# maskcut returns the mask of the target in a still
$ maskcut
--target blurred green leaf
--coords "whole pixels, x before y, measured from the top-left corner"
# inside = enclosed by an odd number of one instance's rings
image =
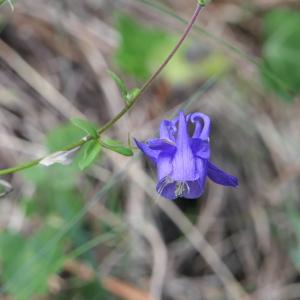
[[[106,148],[113,151],[123,155],[126,156],[133,156],[134,153],[133,152],[131,148],[125,146],[120,142],[116,140],[106,138],[101,140],[101,145]]]
[[[82,132],[80,132],[72,123],[68,123],[57,127],[48,133],[46,143],[48,148],[50,152],[54,152],[63,148],[68,144],[72,144],[76,142],[84,136]]]
[[[43,166],[38,166],[22,171],[23,176],[37,186],[46,186],[53,189],[62,191],[72,189],[75,185],[77,178],[79,175],[79,170],[75,163],[67,166],[58,165],[57,164],[47,168]],[[64,147],[69,144],[75,143],[84,136],[73,124],[69,123],[58,127],[49,132],[47,137],[46,144],[50,152],[53,152]],[[80,155],[79,155],[73,159],[77,162],[81,159]]]
[[[134,76],[140,80],[144,80],[148,78],[166,58],[167,54],[171,52],[174,46],[178,42],[178,37],[169,33],[165,32],[160,29],[147,27],[142,24],[138,23],[127,16],[123,15],[119,15],[117,22],[117,27],[121,35],[121,44],[115,56],[116,62],[124,72]],[[162,76],[172,84],[189,84],[194,81],[204,80],[213,76],[219,76],[224,74],[230,67],[230,61],[226,56],[219,52],[207,52],[205,46],[199,44],[194,47],[196,55],[192,54],[192,59],[189,54],[189,49],[190,45],[188,39],[180,48],[170,62],[167,68],[163,69]],[[128,101],[137,95],[138,90],[132,92],[132,96]]]
[[[207,5],[207,3],[211,0],[198,0],[198,3],[203,6]]]
[[[20,206],[26,216],[29,217],[33,216],[38,210],[37,207],[37,203],[33,199],[28,197],[23,197],[20,202]]]
[[[11,6],[12,10],[14,7],[13,6],[13,2],[14,2],[16,1],[8,0],[0,0],[0,6],[6,3],[7,3]]]
[[[126,15],[119,15],[117,19],[117,28],[121,36],[121,44],[115,56],[116,62],[122,69],[124,71],[129,74],[134,76],[140,80],[144,80],[149,77],[154,67],[155,67],[162,62],[152,61],[150,58],[154,51],[159,51],[161,44],[165,45],[166,41],[170,42],[169,35],[161,30],[153,28],[148,28],[136,22]]]
[[[275,10],[266,14],[264,21],[265,40],[263,47],[263,60],[261,66],[261,72],[263,80],[268,87],[284,98],[282,99],[291,100],[300,92],[300,62],[299,58],[300,48],[300,36],[299,32],[300,24],[300,13],[295,11],[283,10]]]
[[[140,93],[140,89],[139,88],[135,88],[131,90],[128,90],[125,84],[116,74],[111,71],[108,71],[108,72],[112,78],[113,78],[117,85],[121,93],[123,99],[125,100],[126,104],[130,104],[138,95]]]
[[[37,166],[34,168],[28,169],[21,172],[25,178],[33,183],[38,186],[47,186],[52,187],[58,190],[66,190],[71,188],[75,186],[76,179],[79,175],[79,171],[78,167],[74,164],[67,166],[58,165],[54,165],[46,169],[44,166]]]
[[[97,158],[102,148],[98,140],[94,140],[87,142],[83,147],[83,155],[80,161],[79,162],[79,167],[82,171],[83,170],[89,167]]]
[[[120,91],[123,98],[123,99],[127,99],[128,91],[128,90],[123,80],[118,77],[118,75],[113,72],[109,70],[108,69],[108,73],[111,77],[116,83]]]
[[[95,299],[116,300],[116,298],[111,296],[101,285],[100,281],[96,279],[93,280],[84,284],[79,280],[75,281],[74,287],[71,289],[66,289],[62,295],[58,295],[58,296],[57,300],[65,300],[76,299],[80,300]]]
[[[94,138],[97,138],[98,136],[97,130],[97,126],[91,123],[90,121],[78,118],[74,118],[76,119],[72,119],[71,122],[76,126],[81,129]]]
[[[129,104],[136,99],[137,96],[139,95],[141,90],[139,88],[135,88],[131,90],[130,90],[127,95],[127,103]]]
[[[33,234],[31,238],[26,242],[20,235],[11,233],[2,233],[0,236],[0,247],[2,270],[1,275],[4,281],[7,285],[8,290],[13,297],[13,299],[22,300],[33,299],[33,295],[41,295],[47,292],[48,288],[48,281],[50,276],[58,271],[62,266],[63,261],[62,260],[63,255],[61,242],[53,243],[49,243],[49,239],[50,241],[58,231],[50,226],[45,226],[37,232]],[[47,251],[41,252],[41,246],[47,244],[48,246]],[[24,268],[23,272],[19,269]]]

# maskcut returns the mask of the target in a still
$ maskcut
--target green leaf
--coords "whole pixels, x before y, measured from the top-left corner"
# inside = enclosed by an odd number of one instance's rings
[[[82,158],[79,163],[79,167],[82,171],[83,170],[87,168],[95,161],[99,154],[101,150],[101,146],[98,140],[92,140],[84,145],[84,153]]]
[[[286,100],[292,100],[296,95],[300,93],[300,63],[299,59],[300,47],[300,37],[299,33],[300,23],[300,13],[292,10],[281,9],[268,12],[264,19],[264,25],[265,39],[262,52],[263,54],[263,59],[260,67],[263,81],[267,87],[281,96]]]
[[[6,3],[7,3],[11,6],[12,10],[14,9],[13,5],[12,0],[0,0],[0,6]]]
[[[127,95],[127,103],[129,104],[137,98],[140,93],[141,90],[139,88],[135,88],[131,90],[130,90]]]
[[[50,131],[47,135],[46,144],[48,149],[50,153],[55,152],[63,148],[67,145],[76,143],[79,140],[84,137],[84,133],[78,130],[78,128],[74,127],[74,125],[70,123],[66,123],[59,126]]]
[[[13,299],[20,300],[34,299],[38,295],[40,296],[45,294],[48,290],[48,282],[50,277],[61,269],[63,264],[63,241],[59,241],[55,243],[49,242],[58,234],[58,229],[46,225],[36,232],[34,232],[26,241],[20,234],[5,232],[0,235],[1,271],[1,278],[7,285],[7,291],[11,294]],[[42,247],[47,244],[47,249]]]
[[[116,74],[109,70],[108,72],[109,74],[116,83],[121,93],[123,99],[125,100],[126,104],[130,104],[138,95],[140,93],[140,89],[139,88],[135,88],[131,90],[128,90],[123,80],[119,78]]]
[[[123,99],[127,100],[128,90],[123,80],[118,77],[118,75],[113,72],[109,70],[107,72],[116,83],[120,91],[123,98]]]
[[[116,140],[105,138],[107,139],[102,139],[100,142],[102,146],[108,149],[123,155],[126,156],[133,156],[134,153],[133,152],[131,148],[125,146],[120,142]]]
[[[78,179],[78,177],[81,173],[78,167],[78,163],[81,158],[82,157],[78,155],[74,157],[74,163],[68,166],[64,166],[56,164],[48,168],[40,165],[33,168],[28,169],[21,172],[25,179],[29,181],[33,184],[38,187],[43,186],[50,187],[61,192],[61,191],[73,188]],[[70,144],[78,142],[85,134],[77,128],[71,123],[67,123],[60,126],[54,129],[48,133],[46,141],[47,149],[48,147],[50,154]]]
[[[172,38],[170,41],[170,35],[159,28],[146,27],[127,16],[119,14],[117,18],[117,29],[121,36],[121,44],[115,55],[116,64],[126,73],[134,76],[139,80],[146,80],[161,61],[152,61],[153,52],[161,52],[161,45],[165,45],[165,43],[169,41],[170,49],[174,46]]]
[[[98,136],[97,130],[97,126],[87,120],[76,118],[74,119],[72,119],[71,122],[76,126],[81,129],[94,138],[97,138]]]
[[[122,38],[120,46],[116,53],[115,58],[116,62],[122,71],[133,76],[139,80],[147,79],[155,70],[160,63],[164,61],[167,53],[171,52],[178,40],[178,36],[163,31],[162,28],[148,27],[136,21],[125,15],[119,15],[117,21],[117,26]],[[189,52],[191,43],[187,40],[178,51],[170,62],[168,67],[164,69],[161,75],[166,80],[173,85],[190,85],[196,82],[210,78],[213,76],[218,77],[228,71],[231,64],[227,57],[218,51],[208,52],[206,47],[200,44],[196,46],[198,50],[191,60]],[[138,90],[128,92],[128,103],[131,103],[132,99],[137,95]]]
[[[198,0],[198,3],[202,6],[208,5],[206,4],[210,1],[208,0]]]

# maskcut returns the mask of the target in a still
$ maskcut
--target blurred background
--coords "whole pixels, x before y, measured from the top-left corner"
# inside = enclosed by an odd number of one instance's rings
[[[187,112],[200,111],[209,115],[213,123],[211,138],[212,160],[221,167],[239,178],[240,184],[236,190],[208,183],[205,195],[196,200],[178,199],[173,202],[158,197],[155,190],[155,168],[137,151],[131,159],[105,150],[93,165],[82,172],[77,165],[78,156],[70,166],[55,165],[48,168],[40,166],[15,174],[0,177],[12,185],[13,191],[0,199],[0,300],[46,299],[161,300],[279,300],[300,299],[300,155],[300,0],[215,0],[203,11],[190,37],[167,68],[132,110],[106,134],[125,143],[133,137],[143,140],[156,135],[160,121],[183,109]],[[174,45],[192,14],[196,1],[164,0],[19,0],[13,3],[14,9],[6,2],[0,6],[0,167],[5,168],[46,155],[82,138],[84,134],[68,121],[75,117],[86,118],[100,126],[113,117],[124,105],[117,87],[106,71],[112,69],[132,88],[140,86],[159,65]]]

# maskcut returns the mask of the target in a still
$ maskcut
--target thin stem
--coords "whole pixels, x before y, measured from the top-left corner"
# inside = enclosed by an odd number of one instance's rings
[[[195,11],[193,16],[191,20],[188,24],[182,36],[171,52],[165,60],[157,70],[147,81],[142,87],[139,92],[136,96],[130,103],[130,104],[125,107],[111,120],[102,127],[99,129],[98,133],[101,134],[107,130],[108,129],[128,112],[134,104],[138,101],[140,97],[152,83],[158,76],[162,71],[168,64],[187,37],[196,21],[199,14],[204,6],[203,6],[198,3]]]
[[[194,13],[183,34],[174,48],[157,70],[147,81],[142,87],[137,95],[133,98],[131,102],[120,111],[117,115],[98,130],[98,137],[110,128],[130,110],[139,99],[140,97],[147,89],[160,74],[162,71],[168,64],[183,43],[189,34],[192,28],[196,21],[199,14],[204,7],[205,6],[198,1],[198,3]],[[0,175],[5,175],[21,171],[30,168],[39,164],[39,163],[44,157],[10,168],[1,170],[0,171]],[[81,146],[87,142],[93,139],[91,136],[87,136],[84,140],[81,140],[77,143],[70,145],[59,151],[68,151]]]
[[[171,52],[166,59],[158,69],[144,85],[141,89],[141,93],[143,93],[151,84],[167,65],[173,57],[177,51],[183,43],[190,32],[199,14],[204,6],[197,4],[197,5],[196,9],[192,18],[188,24],[182,36],[174,48]]]

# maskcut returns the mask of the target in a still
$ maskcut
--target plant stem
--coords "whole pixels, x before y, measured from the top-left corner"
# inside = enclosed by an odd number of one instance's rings
[[[98,133],[101,134],[107,130],[115,123],[127,113],[131,108],[139,99],[140,97],[152,83],[158,76],[167,65],[173,57],[182,44],[183,43],[190,32],[199,14],[204,6],[203,6],[198,3],[195,11],[193,16],[191,20],[188,24],[182,36],[171,52],[165,60],[157,70],[147,81],[142,87],[137,95],[130,103],[130,104],[125,107],[111,120],[102,127],[99,129]]]
[[[198,0],[198,3],[194,13],[183,34],[174,48],[157,70],[147,81],[142,87],[137,95],[133,98],[131,102],[120,111],[117,115],[98,130],[98,135],[100,138],[100,135],[109,129],[130,110],[139,99],[140,97],[147,89],[160,74],[165,67],[166,67],[177,51],[183,43],[191,31],[191,30],[197,19],[197,18],[204,6]],[[32,167],[38,165],[39,163],[44,157],[43,158],[37,159],[14,167],[0,170],[0,175],[5,175],[18,172]],[[59,151],[68,151],[80,146],[93,139],[91,136],[87,136],[86,138],[81,140],[77,143],[70,145]]]

